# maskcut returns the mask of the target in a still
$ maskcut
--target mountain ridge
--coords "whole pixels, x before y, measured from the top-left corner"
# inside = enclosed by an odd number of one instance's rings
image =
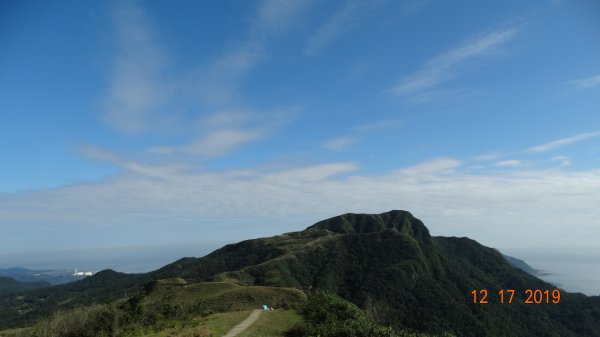
[[[391,229],[406,233],[423,242],[430,242],[431,238],[429,231],[421,221],[413,216],[410,212],[401,210],[393,210],[379,214],[350,213],[343,214],[320,221],[304,230],[309,231],[313,229],[324,229],[341,234],[348,234],[352,233],[359,234],[364,234],[376,232],[380,232]]]

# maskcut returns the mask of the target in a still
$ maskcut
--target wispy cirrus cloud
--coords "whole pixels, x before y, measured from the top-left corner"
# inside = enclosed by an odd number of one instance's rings
[[[376,121],[356,126],[352,128],[353,131],[360,132],[368,132],[382,129],[389,128],[398,127],[402,125],[402,121],[397,119],[392,119],[388,120],[384,120]]]
[[[564,167],[567,167],[572,165],[572,163],[569,157],[565,156],[556,156],[551,159],[551,160],[555,162],[560,162],[560,165]]]
[[[355,126],[350,129],[347,135],[332,138],[327,140],[322,144],[325,149],[332,151],[340,151],[349,149],[353,145],[361,141],[361,139],[366,133],[370,133],[378,130],[400,126],[402,122],[396,119],[392,119],[388,120],[383,120],[375,121]]]
[[[259,4],[251,24],[248,28],[247,35],[208,64],[199,67],[194,77],[196,92],[205,102],[218,105],[223,105],[235,100],[236,96],[238,83],[248,71],[252,69],[263,60],[268,57],[268,47],[269,43],[280,36],[301,21],[302,15],[313,4],[313,0],[286,1],[268,0],[263,0]]]
[[[494,163],[493,167],[494,166],[499,167],[515,167],[520,166],[524,163],[520,160],[516,160],[512,159],[514,160],[505,160]]]
[[[599,75],[573,80],[567,81],[563,83],[570,86],[571,86],[577,89],[587,89],[596,87],[600,86],[600,73]]]
[[[583,133],[575,135],[570,137],[558,139],[550,142],[529,148],[526,152],[533,153],[538,153],[550,151],[558,148],[564,146],[576,143],[582,141],[594,138],[600,137],[600,130],[595,132]]]
[[[114,8],[113,16],[116,27],[116,36],[118,43],[117,54],[110,77],[108,92],[105,102],[106,111],[105,118],[109,125],[123,132],[132,133],[147,131],[151,127],[162,124],[169,118],[160,110],[168,100],[172,89],[164,75],[164,71],[166,55],[154,38],[152,32],[152,24],[143,9],[132,2],[124,2]]]
[[[404,175],[419,176],[423,176],[445,174],[452,173],[463,164],[461,161],[455,159],[449,158],[438,158],[432,160],[421,163],[396,171],[395,173]]]
[[[356,143],[356,139],[349,137],[338,137],[327,140],[322,146],[326,149],[334,151],[340,151],[346,149],[355,143]]]
[[[497,152],[490,152],[492,153],[487,153],[475,156],[471,159],[478,161],[492,161],[497,159],[503,156],[503,155]]]
[[[172,175],[187,169],[189,167],[182,164],[174,163],[158,165],[154,164],[154,165],[145,164],[134,160],[124,158],[113,152],[91,145],[83,145],[78,148],[78,152],[84,156],[92,160],[105,162],[115,166],[125,172],[152,178],[167,178]]]
[[[425,103],[436,99],[441,95],[453,94],[453,90],[447,90],[439,89],[439,86],[454,79],[472,61],[493,55],[497,53],[499,49],[513,39],[518,34],[519,30],[515,25],[509,27],[495,30],[481,34],[456,48],[445,52],[428,61],[420,70],[403,78],[398,85],[385,91],[389,93],[400,96],[406,99],[417,100],[418,103]]]
[[[265,0],[260,3],[258,9],[255,24],[255,28],[259,34],[267,34],[271,35],[283,32],[290,28],[304,11],[305,11],[316,1],[312,0],[282,1],[276,0]]]
[[[356,0],[345,3],[340,10],[335,13],[328,21],[318,28],[314,34],[309,38],[303,54],[310,56],[314,55],[341,36],[346,32],[359,25],[361,16],[365,14],[365,10],[368,6],[374,4],[367,1]]]
[[[238,83],[242,77],[265,57],[265,51],[270,41],[277,37],[295,24],[303,11],[309,7],[313,0],[305,0],[290,2],[266,0],[259,2],[245,37],[231,49],[227,49],[218,57],[207,64],[194,66],[198,71],[189,71],[193,75],[177,76],[167,73],[168,64],[166,54],[155,37],[153,22],[142,6],[133,2],[123,2],[115,6],[114,17],[118,47],[106,100],[105,120],[113,127],[122,132],[136,133],[177,130],[186,135],[183,145],[180,137],[174,142],[164,141],[165,145],[152,146],[146,153],[158,155],[187,154],[206,159],[223,156],[234,152],[245,145],[268,136],[276,128],[284,124],[287,112],[277,109],[263,113],[256,113],[235,99]]]
[[[334,14],[329,17],[322,25],[320,25],[308,39],[304,50],[304,54],[309,57],[317,54],[328,46],[352,31],[368,23],[372,23],[381,20],[385,15],[386,11],[394,13],[393,19],[398,21],[398,14],[405,14],[409,15],[414,14],[424,7],[427,1],[417,0],[400,1],[362,0],[351,0],[343,3]],[[376,18],[373,14],[375,13],[379,14]]]
[[[183,146],[175,147],[162,146],[148,149],[150,153],[162,155],[169,155],[179,153],[194,155],[198,156],[203,159],[207,159],[224,156],[231,153],[243,146],[254,141],[264,138],[266,134],[265,130],[259,129],[220,129],[211,131],[192,142]]]
[[[259,112],[250,110],[227,110],[211,114],[200,119],[196,124],[195,138],[182,145],[170,146],[158,146],[147,149],[148,152],[158,155],[170,155],[179,154],[194,155],[196,159],[209,159],[228,155],[251,143],[258,141],[271,135],[278,129],[289,122],[295,112],[295,108],[281,107],[270,111]]]
[[[148,148],[146,152],[158,155],[170,155],[179,154],[194,155],[196,158],[204,160],[227,155],[250,143],[266,137],[269,133],[269,127],[266,125],[257,126],[255,121],[259,119],[258,113],[242,110],[236,111],[226,111],[212,114],[203,118],[197,123],[194,138],[181,145],[159,146]],[[272,123],[271,127],[276,126]]]

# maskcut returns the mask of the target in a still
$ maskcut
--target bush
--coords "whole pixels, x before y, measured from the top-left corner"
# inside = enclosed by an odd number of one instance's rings
[[[310,296],[300,313],[304,316],[304,323],[297,325],[289,331],[286,336],[291,337],[317,336],[322,337],[394,337],[396,336],[391,328],[380,325],[375,322],[361,310],[353,304],[331,294],[318,294]]]
[[[286,333],[286,337],[434,337],[434,335],[414,333],[409,331],[395,331],[390,327],[379,324],[370,316],[353,304],[335,295],[329,294],[311,294],[300,311],[304,318],[304,322],[295,326]],[[446,332],[441,335],[435,335],[438,337],[453,337],[455,336]]]
[[[94,337],[115,336],[119,334],[121,325],[119,321],[122,316],[117,313],[119,312],[111,307],[100,305],[76,309],[67,312],[61,311],[55,313],[52,317],[37,324],[33,330],[33,336],[38,337]]]

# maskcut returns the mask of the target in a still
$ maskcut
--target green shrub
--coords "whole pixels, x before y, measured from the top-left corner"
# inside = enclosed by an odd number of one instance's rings
[[[287,333],[287,337],[302,337],[306,336],[333,337],[392,337],[396,336],[391,328],[382,326],[376,323],[361,310],[353,304],[342,299],[334,295],[326,294],[316,294],[309,297],[301,312],[304,317],[304,323],[298,325],[293,328]]]
[[[311,294],[308,299],[304,304],[300,312],[304,318],[304,322],[295,326],[286,333],[286,337],[433,337],[434,335],[415,333],[408,331],[395,331],[390,327],[379,324],[363,311],[355,305],[335,295],[329,294]],[[444,333],[436,337],[454,337],[454,335],[448,333]]]

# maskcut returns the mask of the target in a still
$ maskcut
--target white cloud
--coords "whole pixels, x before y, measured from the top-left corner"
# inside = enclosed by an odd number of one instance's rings
[[[184,76],[167,76],[166,54],[154,38],[152,21],[141,7],[129,2],[118,5],[114,13],[118,44],[118,51],[107,95],[105,118],[110,125],[122,131],[132,133],[158,130],[162,134],[183,133],[187,135],[193,132],[199,118],[205,124],[200,135],[188,137],[196,140],[188,146],[156,146],[148,151],[157,154],[169,154],[180,152],[212,154],[228,152],[242,143],[260,138],[268,133],[259,128],[250,128],[244,124],[255,117],[236,98],[237,85],[242,76],[258,64],[265,57],[265,50],[271,39],[294,25],[313,1],[301,1],[287,2],[266,0],[260,2],[246,34],[240,42],[233,44],[218,57],[204,66],[196,66]],[[224,140],[223,145],[207,151],[204,145],[213,145],[215,139]],[[207,130],[211,123],[228,125],[214,126],[215,130]],[[197,117],[209,114],[207,118]]]
[[[300,182],[300,183],[307,182],[316,182],[325,180],[329,178],[333,178],[340,175],[358,170],[360,166],[356,163],[350,162],[344,162],[340,163],[324,164],[306,167],[290,169],[282,172],[268,173],[258,179],[260,179],[265,182],[272,181],[279,181],[283,182],[288,181],[292,184]]]
[[[496,53],[498,49],[514,38],[519,31],[515,26],[502,29],[498,29],[480,35],[457,48],[453,49],[441,54],[427,62],[422,69],[411,75],[405,77],[397,86],[386,91],[407,98],[413,98],[425,95],[425,97],[431,92],[446,92],[443,90],[435,89],[440,85],[451,80],[458,75],[459,71],[474,60],[480,58],[492,55]]]
[[[329,139],[323,143],[323,147],[328,150],[335,151],[339,151],[348,149],[352,145],[358,143],[360,138],[358,134],[361,133],[366,133],[387,128],[389,128],[401,125],[401,121],[397,120],[382,120],[356,126],[350,129],[352,136],[342,136]]]
[[[115,128],[130,133],[152,131],[172,135],[177,131],[179,144],[158,145],[148,149],[147,153],[159,155],[190,154],[205,159],[227,155],[247,144],[265,137],[282,124],[288,109],[276,109],[268,114],[271,119],[258,127],[256,121],[264,118],[241,106],[234,97],[237,83],[242,76],[256,65],[264,57],[264,50],[270,38],[290,28],[312,1],[285,2],[265,0],[259,4],[255,18],[244,40],[222,54],[216,59],[190,75],[168,78],[164,75],[166,64],[164,54],[152,36],[152,23],[141,8],[132,3],[119,4],[115,13],[119,49],[106,101],[106,120]],[[187,143],[181,144],[181,138],[185,138]]]
[[[229,110],[202,117],[197,124],[197,136],[194,140],[183,145],[173,146],[158,146],[147,149],[149,153],[160,155],[189,154],[203,160],[227,155],[252,142],[265,138],[288,121],[294,110],[293,108],[281,108],[261,113],[248,110]]]
[[[352,136],[342,136],[329,139],[323,143],[323,147],[328,150],[335,151],[347,150],[350,146],[355,144],[359,142],[360,138],[358,134],[361,133],[365,133],[401,125],[401,121],[397,120],[384,120],[380,121],[377,121],[356,126],[350,129]]]
[[[578,89],[586,89],[600,86],[600,75],[596,75],[591,77],[574,80],[569,81],[565,82],[565,84],[570,85]]]
[[[364,14],[365,8],[369,3],[356,0],[348,2],[324,24],[310,37],[304,52],[308,56],[312,56],[328,45],[343,34],[348,30],[358,25],[359,15]]]
[[[257,114],[251,111],[245,110],[234,110],[230,111],[224,111],[207,116],[202,118],[201,122],[205,127],[210,128],[228,127],[235,126],[239,126],[247,124],[253,118],[257,117]]]
[[[595,132],[585,133],[578,134],[574,136],[560,139],[556,140],[540,145],[527,149],[527,152],[534,153],[538,153],[550,151],[560,147],[568,145],[579,142],[585,140],[600,137],[600,130]]]
[[[258,9],[257,21],[255,29],[265,33],[273,34],[282,32],[290,28],[291,24],[299,18],[299,16],[311,6],[314,0],[281,1],[279,0],[263,0]]]
[[[465,170],[470,171],[480,170],[485,168],[485,166],[481,165],[473,165],[465,167]]]
[[[67,248],[74,244],[102,246],[126,242],[130,244],[187,241],[191,237],[222,241],[224,237],[232,241],[303,228],[320,219],[347,212],[380,212],[392,209],[406,209],[424,221],[434,235],[468,236],[488,245],[503,247],[589,246],[599,248],[597,238],[600,234],[600,193],[600,170],[565,172],[558,170],[513,170],[509,172],[468,174],[460,171],[461,162],[447,157],[382,174],[358,174],[358,163],[332,163],[266,172],[256,169],[216,172],[204,170],[180,170],[149,166],[123,172],[106,180],[92,184],[77,184],[70,187],[0,195],[0,246],[7,250],[39,248],[41,244]]]
[[[248,34],[240,41],[236,41],[233,47],[226,50],[213,61],[197,70],[194,77],[196,92],[204,102],[220,105],[226,105],[236,100],[237,84],[244,75],[268,56],[267,51],[269,43],[301,21],[302,15],[312,4],[312,0],[287,1],[269,0],[263,0],[259,5],[255,16],[247,30]]]
[[[90,145],[80,146],[78,150],[81,154],[90,159],[109,163],[127,172],[155,178],[165,178],[173,174],[184,170],[188,168],[186,165],[178,164],[148,165],[136,161],[124,159],[112,152]]]
[[[572,164],[569,157],[565,156],[556,156],[552,158],[552,161],[560,162],[560,165],[564,167],[567,167],[572,165]]]
[[[208,158],[222,156],[230,153],[241,146],[253,141],[263,138],[266,133],[262,130],[256,129],[252,130],[234,129],[221,129],[209,133],[195,142],[180,149],[182,152],[197,155]]]
[[[479,155],[474,157],[473,160],[480,161],[490,161],[495,160],[501,157],[501,154],[497,153],[487,153],[489,154],[485,154]]]
[[[394,119],[395,120],[388,120],[376,121],[357,126],[352,128],[353,131],[360,132],[368,132],[387,128],[398,127],[402,125],[402,121]]]
[[[305,47],[304,52],[305,56],[313,56],[352,30],[356,30],[362,25],[367,22],[371,24],[382,20],[386,15],[391,13],[392,20],[399,20],[399,14],[414,14],[424,7],[427,1],[417,0],[389,2],[390,1],[364,0],[351,0],[343,3],[337,11],[332,15],[321,25],[316,30],[309,38]],[[373,15],[375,12],[379,12],[377,16]]]
[[[503,160],[505,161],[500,161],[495,163],[494,166],[501,167],[513,167],[520,166],[523,164],[522,161],[518,160]]]
[[[432,160],[412,166],[396,171],[397,174],[405,175],[418,176],[424,176],[440,174],[445,174],[450,173],[462,165],[462,162],[454,159],[448,158],[439,158]]]
[[[418,105],[427,104],[437,102],[460,101],[474,97],[480,94],[474,90],[457,89],[447,90],[436,90],[432,90],[416,93],[413,95],[405,95],[404,97],[407,103]]]
[[[160,110],[171,94],[171,89],[163,75],[165,60],[164,52],[159,48],[151,33],[151,23],[142,9],[131,2],[127,2],[119,5],[114,14],[117,30],[118,52],[110,80],[108,94],[105,104],[106,108],[105,119],[112,126],[123,132],[142,132],[158,124],[164,124],[170,117],[163,114]]]
[[[323,145],[326,149],[334,151],[338,151],[346,149],[351,145],[357,142],[356,141],[356,140],[352,138],[348,137],[339,137],[331,139],[330,139],[326,141]]]
[[[78,152],[88,158],[94,160],[108,162],[113,163],[117,163],[119,160],[118,156],[110,152],[91,145],[83,145],[78,148]]]

